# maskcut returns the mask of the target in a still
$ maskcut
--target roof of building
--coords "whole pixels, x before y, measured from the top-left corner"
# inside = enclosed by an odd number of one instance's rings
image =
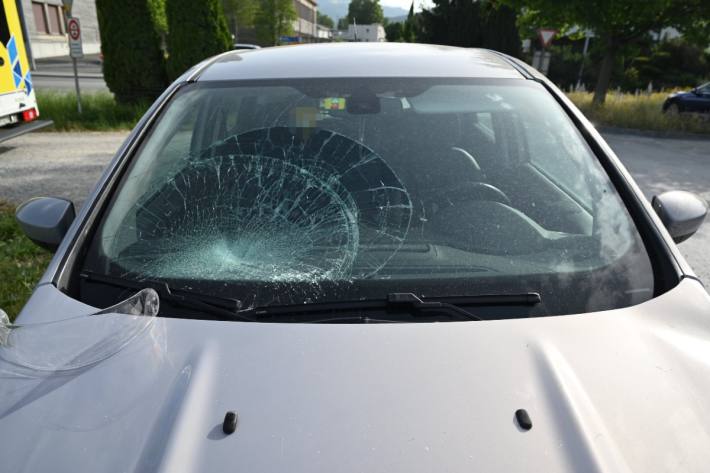
[[[221,80],[338,77],[459,77],[486,78],[522,78],[522,74],[500,56],[492,51],[444,46],[401,43],[324,43],[316,44],[274,47],[247,51],[234,51],[220,56],[200,73],[198,81],[216,81]]]

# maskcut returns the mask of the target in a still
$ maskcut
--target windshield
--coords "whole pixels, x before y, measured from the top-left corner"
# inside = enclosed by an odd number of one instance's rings
[[[410,293],[425,297],[536,292],[542,295],[544,314],[564,314],[616,308],[642,302],[653,295],[653,276],[648,256],[627,211],[600,165],[564,111],[540,84],[524,80],[368,79],[316,79],[187,84],[173,99],[139,149],[96,230],[81,271],[135,281],[165,281],[173,288],[238,299],[241,308],[294,304],[381,299],[392,293]],[[126,293],[82,283],[80,293],[85,302],[107,305]]]

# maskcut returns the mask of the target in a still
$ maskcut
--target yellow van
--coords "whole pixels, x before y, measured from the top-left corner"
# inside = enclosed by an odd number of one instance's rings
[[[3,15],[0,19],[0,127],[22,122],[28,122],[36,119],[39,115],[36,99],[31,77],[25,42],[15,0],[0,0]]]

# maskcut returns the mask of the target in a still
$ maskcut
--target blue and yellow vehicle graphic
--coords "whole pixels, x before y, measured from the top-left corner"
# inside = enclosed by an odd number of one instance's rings
[[[38,112],[35,94],[32,81],[26,47],[17,7],[16,0],[0,0],[2,8],[2,17],[0,17],[0,126],[25,121],[31,121],[38,117]]]

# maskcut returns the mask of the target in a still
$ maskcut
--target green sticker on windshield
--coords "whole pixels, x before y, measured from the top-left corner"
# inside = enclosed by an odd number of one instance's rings
[[[346,99],[342,97],[329,97],[320,99],[320,108],[323,110],[345,110],[346,106]]]

